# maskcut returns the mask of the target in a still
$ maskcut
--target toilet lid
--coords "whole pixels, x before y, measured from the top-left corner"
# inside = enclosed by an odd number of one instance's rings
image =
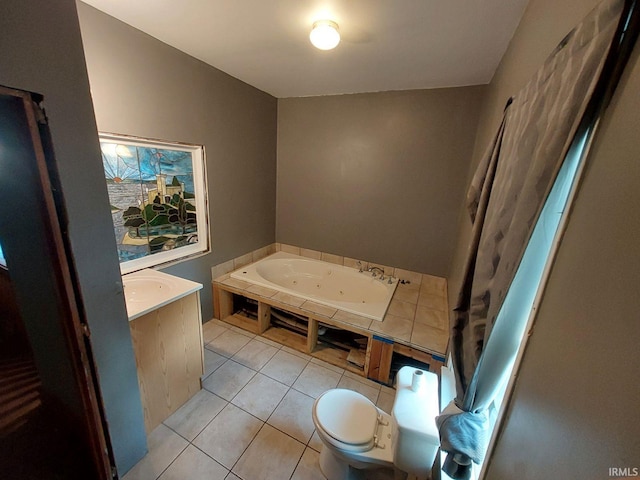
[[[344,389],[335,389],[325,392],[316,403],[316,417],[326,433],[342,443],[356,445],[370,442],[375,434],[377,423],[378,411],[374,404],[367,398],[356,392]]]

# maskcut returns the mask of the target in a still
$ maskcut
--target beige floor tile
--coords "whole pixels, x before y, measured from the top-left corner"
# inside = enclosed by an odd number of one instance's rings
[[[308,446],[318,452],[320,452],[323,444],[316,430],[314,432],[311,438],[308,443]]]
[[[384,334],[395,339],[406,341],[410,341],[412,329],[413,329],[413,320],[409,320],[405,318],[399,317],[393,315],[387,314],[382,322],[372,322],[371,330]]]
[[[420,323],[443,330],[448,331],[449,325],[447,312],[436,310],[423,305],[418,305],[416,311],[416,315],[415,319],[416,323]]]
[[[347,376],[343,376],[337,386],[338,388],[342,388],[354,391],[359,393],[363,395],[368,398],[371,402],[375,404],[377,400],[379,393],[379,388],[374,388]]]
[[[229,329],[229,330],[223,333],[212,341],[207,344],[206,348],[226,357],[231,357],[239,350],[251,340],[249,337]]]
[[[396,391],[395,388],[389,386],[383,385],[381,385],[380,388],[381,388],[381,392],[385,392],[391,395],[395,396]]]
[[[375,389],[380,390],[382,386],[380,383],[374,381],[352,372],[351,371],[345,370],[344,376],[351,378],[355,380],[371,387]]]
[[[391,315],[402,318],[413,320],[415,315],[416,304],[412,303],[404,302],[393,299],[390,304],[386,315]]]
[[[231,360],[229,360],[205,379],[202,384],[204,388],[226,400],[231,400],[251,379],[256,373],[255,371]]]
[[[123,478],[123,480],[155,480],[178,456],[188,445],[187,441],[179,435],[161,423],[160,425],[153,430],[148,437],[148,445],[149,451],[146,456],[131,469]]]
[[[204,376],[206,377],[212,373],[223,364],[227,361],[227,357],[225,357],[206,348],[204,350],[205,371]]]
[[[449,337],[448,332],[420,323],[415,323],[411,338],[411,343],[419,347],[422,347],[433,351],[442,355],[445,355]]]
[[[395,395],[390,394],[386,392],[381,391],[378,397],[376,404],[377,407],[389,414],[391,414],[391,412],[395,398]]]
[[[266,376],[258,373],[249,382],[233,399],[232,403],[240,408],[264,421],[268,419],[288,391],[289,387]]]
[[[311,448],[306,448],[295,470],[291,480],[326,480],[320,469],[319,462],[319,453]]]
[[[232,404],[228,404],[193,441],[194,445],[227,468],[231,469],[261,428],[264,423]]]
[[[257,336],[256,335],[246,330],[233,325],[230,325],[230,330],[231,330],[244,336],[251,338],[255,338]]]
[[[203,389],[198,392],[186,403],[164,421],[166,425],[190,441],[194,439],[221,410],[227,405],[227,401]]]
[[[267,338],[262,336],[256,335],[254,338],[259,341],[267,344],[272,346],[278,350],[282,348],[282,344],[278,343]]]
[[[333,371],[342,375],[346,371],[342,368],[315,357],[312,357],[311,362],[316,364]]]
[[[308,361],[310,361],[312,357],[309,355],[299,351],[291,348],[287,346],[282,346],[281,350],[291,354],[307,360]]]
[[[306,395],[295,390],[289,390],[283,399],[268,420],[268,424],[291,436],[304,444],[308,443],[314,431],[314,426],[312,418],[312,408],[314,399]]]
[[[314,399],[328,389],[338,387],[357,391],[371,399],[382,410],[390,414],[395,396],[395,390],[300,352],[272,342],[215,319],[203,325],[205,340],[205,372],[210,375],[202,382],[205,389],[197,394],[153,432],[149,438],[150,453],[125,476],[124,480],[156,479],[167,480],[182,478],[243,480],[280,479],[288,480],[323,479],[317,462],[322,443],[314,428],[311,412]],[[415,311],[415,325],[411,320],[389,313],[383,323],[366,319],[372,331],[438,352],[444,352],[448,341],[448,321],[445,313],[420,303]],[[407,294],[393,299],[398,303],[399,298],[410,301],[417,294],[438,296],[432,289],[443,287],[442,279],[431,281],[423,278],[423,288],[416,284],[398,285],[396,292]],[[364,328],[361,317],[339,311],[333,318]],[[369,480],[387,479],[388,471],[365,477]],[[409,315],[404,305],[395,305],[403,315]],[[193,440],[191,446],[185,439]]]
[[[230,471],[225,468],[197,448],[190,444],[157,480],[183,480],[188,478],[190,480],[224,480]]]
[[[340,380],[341,374],[328,369],[314,363],[309,363],[294,383],[292,387],[301,392],[315,398],[328,389],[335,388]]]
[[[229,328],[230,326],[231,325],[226,322],[225,322],[216,318],[213,318],[207,322],[207,323],[211,322],[215,324]]]
[[[278,349],[256,339],[253,339],[241,348],[232,358],[235,361],[255,370],[259,370],[274,356]]]
[[[266,423],[234,467],[232,471],[241,478],[255,480],[289,479],[294,471],[305,449],[304,445],[270,426]]]
[[[308,360],[282,350],[280,350],[272,357],[266,365],[262,368],[260,372],[286,385],[291,386],[296,380],[307,364]]]
[[[216,338],[221,334],[228,330],[227,326],[224,326],[217,322],[209,321],[204,323],[202,327],[203,333],[203,341],[205,345],[210,342]]]

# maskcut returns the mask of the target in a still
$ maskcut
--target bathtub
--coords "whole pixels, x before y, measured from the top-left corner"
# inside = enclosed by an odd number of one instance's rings
[[[370,272],[360,272],[356,269],[282,252],[278,252],[263,259],[232,272],[230,277],[258,285],[267,287],[348,312],[379,321],[383,319],[397,285],[397,279],[393,278],[391,285],[386,277],[384,281],[373,277]]]

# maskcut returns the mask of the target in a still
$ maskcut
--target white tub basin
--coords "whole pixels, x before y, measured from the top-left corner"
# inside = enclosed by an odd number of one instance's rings
[[[146,269],[122,276],[125,299],[128,315],[130,321],[203,288],[202,284],[150,269]]]
[[[395,278],[389,282],[388,277],[383,281],[373,277],[369,272],[360,272],[356,269],[299,256],[283,252],[278,252],[259,261],[243,267],[231,273],[232,278],[243,280],[250,283],[263,286],[378,321],[383,320],[398,283]]]

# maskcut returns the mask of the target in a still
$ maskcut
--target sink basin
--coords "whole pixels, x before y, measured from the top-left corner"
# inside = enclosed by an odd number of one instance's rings
[[[185,296],[204,288],[201,284],[150,269],[140,271],[125,275],[122,278],[128,315],[130,321]]]
[[[175,286],[172,282],[161,279],[154,278],[150,276],[136,278],[124,279],[124,285],[125,299],[127,303],[137,303],[154,302],[160,299],[166,295],[171,295],[171,291],[175,289]]]

